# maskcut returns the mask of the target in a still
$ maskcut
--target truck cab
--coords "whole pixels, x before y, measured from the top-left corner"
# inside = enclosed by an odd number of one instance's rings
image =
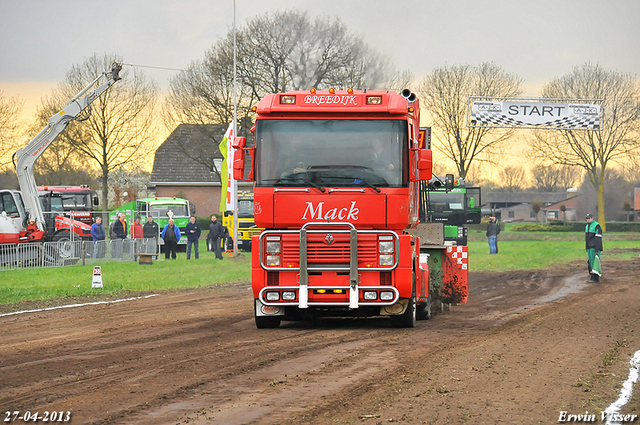
[[[416,318],[425,318],[430,304],[427,271],[420,266],[419,240],[405,230],[418,224],[419,182],[431,179],[431,151],[420,145],[418,99],[406,89],[401,94],[385,91],[299,91],[267,95],[258,103],[253,147],[246,147],[246,140],[235,138],[234,178],[254,181],[255,223],[265,231],[252,239],[252,281],[256,327],[278,327],[281,321],[326,316],[388,316],[396,326],[414,327]],[[245,153],[251,158],[251,166],[245,167]]]

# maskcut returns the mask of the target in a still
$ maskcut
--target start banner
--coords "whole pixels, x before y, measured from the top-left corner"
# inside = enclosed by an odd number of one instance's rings
[[[504,98],[500,99],[480,97],[470,97],[468,123],[468,127],[493,127],[526,128],[571,129],[596,130],[601,130],[601,120],[602,100],[585,100],[575,99],[569,100],[547,99],[543,98],[531,99]]]

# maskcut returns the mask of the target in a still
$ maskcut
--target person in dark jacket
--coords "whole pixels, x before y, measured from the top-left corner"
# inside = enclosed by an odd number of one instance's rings
[[[602,236],[602,228],[599,223],[595,221],[594,217],[590,214],[586,214],[586,218],[587,224],[585,230],[585,235],[586,249],[588,257],[588,268],[590,275],[589,283],[598,283],[601,275],[600,253],[603,251]]]
[[[148,254],[157,254],[158,243],[159,227],[157,223],[153,221],[153,218],[150,214],[147,218],[147,222],[142,226],[143,232],[143,238],[153,240],[147,242],[146,247]]]
[[[114,223],[113,230],[116,239],[124,239],[127,237],[127,233],[128,227],[126,221],[126,214],[124,213],[120,213],[118,220]]]
[[[221,239],[224,233],[223,225],[218,221],[216,216],[212,214],[211,219],[211,223],[209,229],[209,233],[208,238],[211,242],[214,248],[215,254],[217,259],[224,260],[221,251]]]
[[[174,220],[170,219],[168,223],[164,228],[161,235],[165,243],[165,259],[169,259],[170,253],[172,259],[177,259],[177,245],[179,240],[181,236],[179,227],[174,224]]]
[[[106,234],[104,228],[101,223],[103,219],[100,217],[96,217],[95,223],[92,224],[91,228],[91,232],[93,239],[93,258],[103,258],[103,244],[105,243],[100,243],[100,241],[104,241],[106,238]]]
[[[487,228],[486,235],[488,239],[488,243],[490,248],[490,254],[498,254],[497,245],[497,236],[500,232],[500,228],[496,221],[496,217],[490,217],[489,222]]]
[[[146,238],[157,238],[159,231],[159,227],[157,223],[153,221],[153,218],[150,214],[147,218],[147,222],[143,225],[143,237]]]
[[[199,238],[201,234],[201,229],[200,225],[196,221],[196,217],[191,215],[189,223],[186,225],[185,229],[187,237],[187,260],[190,260],[192,245],[195,247],[195,259],[199,259],[199,249],[198,251]]]

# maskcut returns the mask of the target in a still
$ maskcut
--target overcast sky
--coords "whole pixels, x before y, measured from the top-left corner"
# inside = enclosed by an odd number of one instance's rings
[[[236,0],[236,24],[241,28],[247,18],[275,10],[295,9],[308,10],[312,17],[320,15],[337,16],[354,32],[362,36],[369,45],[394,59],[399,69],[409,69],[420,79],[434,68],[446,64],[478,64],[485,61],[493,61],[505,70],[523,77],[527,96],[537,96],[540,84],[571,71],[572,67],[589,61],[599,63],[607,69],[637,74],[640,68],[640,0],[407,0],[400,2],[385,0]],[[64,77],[67,70],[93,54],[116,53],[121,55],[126,63],[159,67],[182,68],[193,60],[201,59],[208,48],[231,29],[233,20],[233,0],[110,0],[106,1],[72,0],[0,0],[0,89],[7,95],[27,99],[26,109],[30,114],[35,106]],[[145,73],[157,81],[165,89],[174,71],[144,69]]]

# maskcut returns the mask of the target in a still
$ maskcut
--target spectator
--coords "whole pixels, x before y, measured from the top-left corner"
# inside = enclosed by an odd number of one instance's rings
[[[185,229],[187,237],[187,260],[190,260],[192,245],[194,245],[195,249],[195,259],[199,259],[199,251],[198,246],[199,242],[199,238],[201,234],[201,229],[200,225],[196,221],[196,217],[191,215],[190,220]]]
[[[139,239],[143,238],[143,229],[141,223],[141,215],[136,215],[135,220],[130,229],[131,237],[135,239]]]
[[[602,234],[602,229],[599,223],[595,221],[594,217],[590,214],[586,214],[586,218],[587,224],[585,230],[586,249],[588,256],[588,268],[590,275],[590,279],[587,283],[598,283],[601,275],[600,253],[603,251]]]
[[[211,219],[211,225],[210,223],[208,238],[211,242],[214,248],[216,258],[220,260],[224,260],[221,251],[221,239],[224,233],[223,225],[218,221],[216,216],[212,214]]]
[[[115,236],[115,239],[124,239],[127,237],[127,233],[128,227],[126,221],[126,213],[120,213],[118,220],[114,223],[113,228],[113,232]]]
[[[159,227],[157,223],[153,221],[153,218],[150,214],[147,218],[147,222],[144,224],[143,229],[143,237],[146,238],[157,238],[159,231]]]
[[[105,240],[106,236],[104,228],[101,223],[102,222],[102,218],[98,216],[95,220],[91,227],[91,232],[93,239],[93,258],[103,258],[103,253],[102,251],[104,243],[99,242]]]
[[[164,228],[161,235],[164,241],[165,245],[165,259],[169,259],[171,253],[171,258],[175,260],[177,257],[177,245],[179,240],[181,236],[179,227],[175,225],[173,219],[169,219],[168,224]]]
[[[143,237],[149,240],[145,241],[146,251],[147,254],[157,254],[159,227],[157,223],[153,221],[153,218],[150,214],[147,218],[147,222],[143,226]]]
[[[489,217],[489,223],[487,227],[486,235],[488,239],[488,243],[490,248],[490,254],[498,254],[497,245],[497,236],[500,232],[500,228],[496,221],[496,217]]]

